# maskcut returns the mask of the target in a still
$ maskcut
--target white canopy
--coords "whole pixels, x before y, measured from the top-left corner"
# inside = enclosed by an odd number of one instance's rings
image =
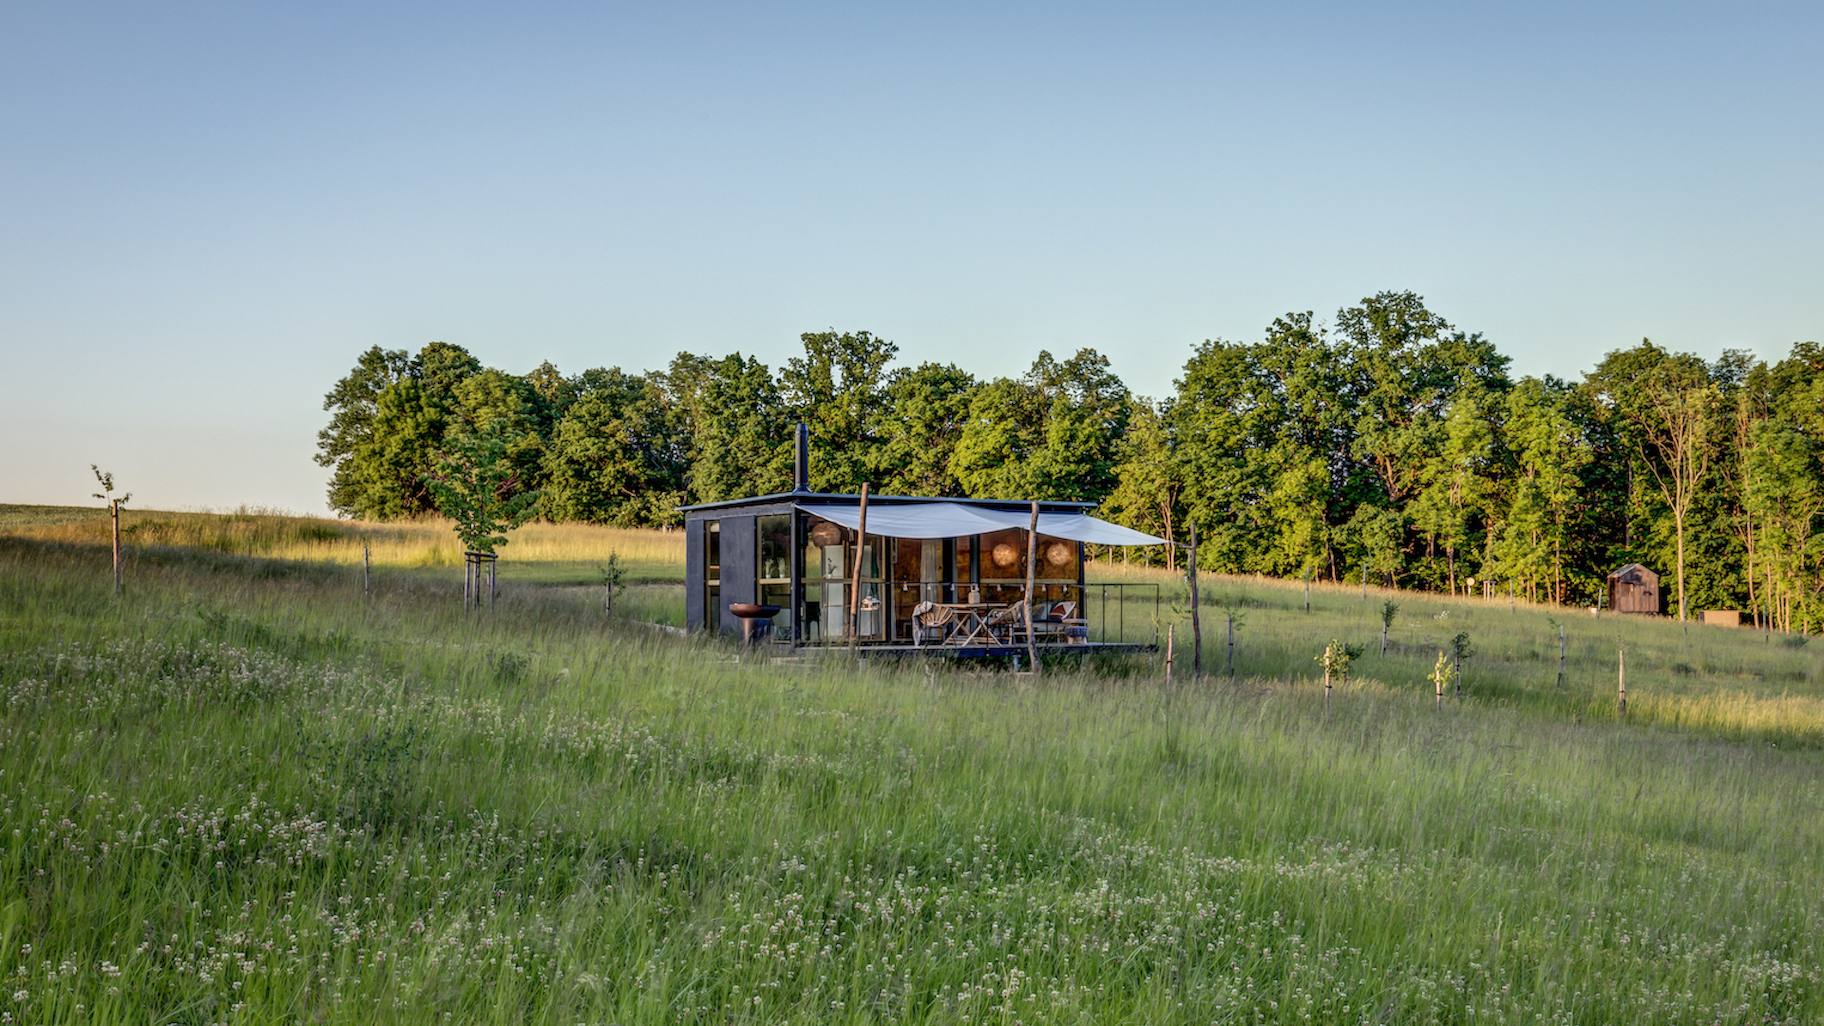
[[[951,502],[934,502],[913,504],[870,506],[867,526],[869,533],[898,538],[924,539],[967,536],[1006,529],[1026,530],[1030,525],[1030,513],[986,508]],[[1081,513],[1040,513],[1038,531],[1043,535],[1102,545],[1144,545],[1167,544],[1165,540]],[[860,514],[858,503],[837,505],[800,505],[796,508],[854,530],[859,528]]]

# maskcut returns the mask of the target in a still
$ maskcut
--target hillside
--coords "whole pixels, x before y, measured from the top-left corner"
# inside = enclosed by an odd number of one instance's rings
[[[1816,649],[1756,634],[1400,593],[1390,655],[1378,656],[1380,595],[1318,587],[1307,615],[1300,587],[1245,579],[1205,581],[1206,667],[1220,667],[1224,601],[1243,616],[1236,678],[1185,679],[1168,688],[1146,660],[1053,667],[1039,679],[935,667],[764,660],[602,616],[594,593],[539,584],[606,555],[575,542],[552,569],[523,558],[492,615],[462,614],[454,569],[417,565],[402,541],[366,599],[348,536],[257,553],[173,544],[180,529],[224,537],[226,520],[185,529],[185,516],[146,514],[170,534],[136,549],[124,598],[110,599],[104,554],[81,522],[9,528],[0,539],[0,685],[7,697],[0,746],[0,831],[14,838],[0,882],[0,960],[14,1021],[613,1022],[1812,1022],[1823,1016],[1824,824]],[[1466,695],[1437,711],[1423,675],[1457,631],[1471,634]],[[1372,645],[1326,708],[1313,659],[1330,637]],[[1613,648],[1629,647],[1630,716],[1613,715]],[[1558,687],[1553,617],[1567,625],[1569,681]]]

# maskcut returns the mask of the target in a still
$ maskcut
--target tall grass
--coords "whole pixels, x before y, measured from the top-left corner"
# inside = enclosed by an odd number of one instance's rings
[[[1030,679],[929,667],[779,662],[606,619],[592,590],[515,588],[490,615],[473,615],[409,574],[365,601],[335,567],[256,576],[259,561],[228,557],[143,565],[118,605],[89,549],[0,539],[0,836],[11,837],[0,872],[0,994],[11,1022],[998,1022],[1803,1023],[1823,1018],[1824,808],[1818,752],[1732,742],[1658,723],[1579,720],[1552,706],[1472,698],[1438,713],[1400,684],[1363,676],[1326,703],[1307,676],[1177,685],[1079,670]]]
[[[245,507],[229,513],[122,510],[123,541],[131,547],[188,549],[267,558],[360,565],[366,555],[378,566],[397,568],[459,568],[463,550],[449,519],[430,517],[412,521],[379,523],[308,517]],[[531,523],[507,534],[508,543],[500,550],[503,572],[514,565],[546,584],[587,579],[592,569],[615,554],[636,580],[683,580],[683,533],[581,524]],[[77,544],[108,544],[111,526],[105,511],[62,507],[0,507],[0,531],[20,537]]]

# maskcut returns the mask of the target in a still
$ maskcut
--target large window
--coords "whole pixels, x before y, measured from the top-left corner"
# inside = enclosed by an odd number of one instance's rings
[[[720,579],[721,554],[720,549],[720,525],[718,520],[706,520],[702,524],[705,573],[704,578],[704,602],[703,625],[706,630],[719,631],[721,624]]]
[[[789,643],[792,637],[791,580],[791,515],[765,515],[757,518],[758,546],[758,600],[760,604],[780,607],[782,612],[774,617],[772,639],[777,643]]]
[[[912,639],[912,612],[920,602],[940,603],[950,601],[950,579],[946,572],[946,565],[952,543],[946,539],[902,539],[892,543],[894,556],[890,586],[894,638],[904,641]]]
[[[854,567],[855,531],[816,517],[807,517],[804,556],[804,641],[848,641],[850,626],[849,611]],[[869,534],[862,549],[862,578],[857,636],[860,640],[880,640],[886,619],[881,547],[885,539]]]

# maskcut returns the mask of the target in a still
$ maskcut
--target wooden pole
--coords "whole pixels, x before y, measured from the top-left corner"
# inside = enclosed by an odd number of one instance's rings
[[[1171,684],[1173,676],[1174,640],[1175,624],[1168,624],[1165,666],[1165,680],[1167,684]]]
[[[1618,654],[1618,714],[1625,717],[1627,710],[1627,698],[1625,682],[1625,649],[1619,649]]]
[[[487,561],[488,595],[488,605],[491,611],[494,607],[498,593],[496,571],[497,563],[497,558],[491,556]]]
[[[1515,598],[1514,583],[1510,577],[1509,587],[1510,595],[1510,613],[1515,612]]]
[[[1193,518],[1190,528],[1190,549],[1188,558],[1189,580],[1191,591],[1191,613],[1194,639],[1193,680],[1200,680],[1201,676],[1200,590],[1197,579],[1198,535],[1197,524]]]
[[[119,515],[119,500],[110,500],[110,506],[112,525],[113,581],[113,593],[116,598],[120,595],[122,580],[122,566]]]
[[[1560,654],[1560,662],[1557,683],[1559,687],[1563,687],[1565,683],[1566,672],[1565,671],[1565,660],[1566,640],[1565,629],[1564,625],[1560,624],[1560,636],[1559,640]]]
[[[852,653],[857,649],[861,600],[862,571],[865,549],[867,511],[869,492],[869,484],[864,482],[860,495],[858,528],[853,572],[849,614],[850,620],[850,647]]]
[[[1026,630],[1028,655],[1032,673],[1037,676],[1041,668],[1036,653],[1033,619],[1033,597],[1035,582],[1037,557],[1036,542],[1040,508],[1037,500],[1031,502],[1024,602],[1024,615]]]
[[[1304,611],[1308,614],[1310,611],[1310,588],[1312,571],[1307,569],[1304,582]]]
[[[1231,612],[1227,617],[1227,673],[1232,679],[1234,675],[1234,653],[1235,649],[1234,634],[1234,618]]]
[[[371,557],[370,548],[364,544],[363,556],[364,560],[363,585],[364,597],[371,597]]]

